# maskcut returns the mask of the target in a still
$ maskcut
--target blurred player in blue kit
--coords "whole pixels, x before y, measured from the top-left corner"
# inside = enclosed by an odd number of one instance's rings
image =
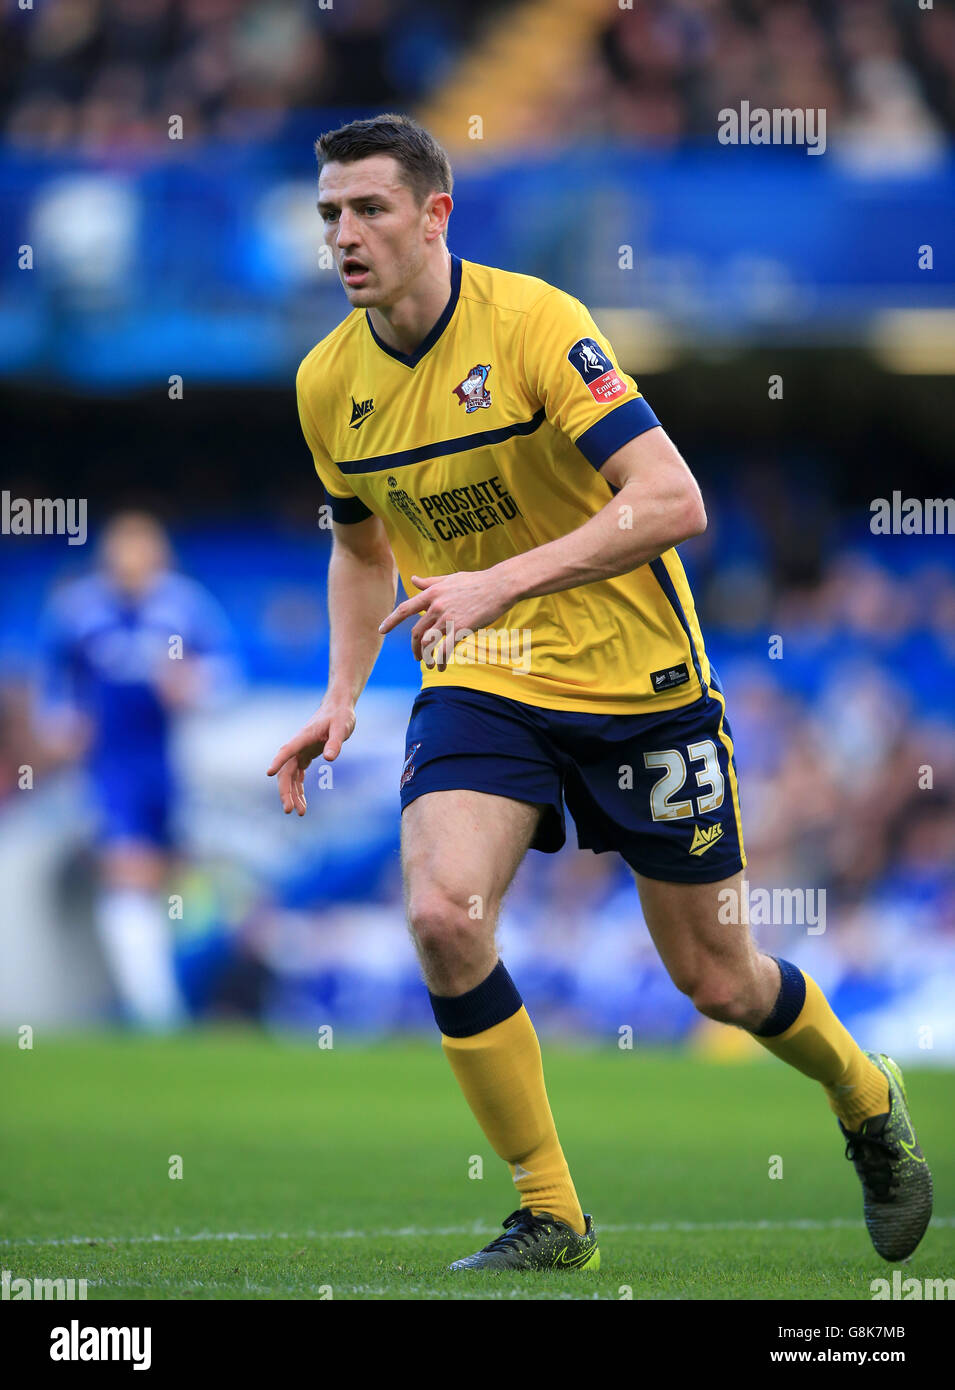
[[[97,572],[63,586],[50,601],[44,624],[45,671],[39,711],[42,736],[49,751],[60,759],[83,761],[98,812],[97,847],[99,878],[95,917],[98,936],[126,1020],[143,1028],[164,1029],[180,1024],[186,1015],[175,975],[166,881],[174,850],[172,818],[178,791],[171,758],[171,740],[178,714],[218,701],[237,682],[225,619],[216,602],[199,583],[173,570],[169,542],[161,525],[147,513],[128,511],[115,516],[102,533]]]

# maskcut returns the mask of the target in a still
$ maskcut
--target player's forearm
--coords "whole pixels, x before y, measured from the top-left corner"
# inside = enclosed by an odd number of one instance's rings
[[[630,572],[662,554],[666,550],[705,529],[706,520],[701,499],[695,488],[650,498],[640,485],[626,485],[595,515],[576,530],[563,537],[513,557],[494,566],[495,573],[504,580],[514,602],[583,585]]]
[[[356,703],[369,678],[384,640],[377,631],[383,617],[394,606],[398,574],[391,552],[365,560],[337,545],[333,550],[328,573],[328,602],[330,629],[329,677],[326,696],[352,705]]]

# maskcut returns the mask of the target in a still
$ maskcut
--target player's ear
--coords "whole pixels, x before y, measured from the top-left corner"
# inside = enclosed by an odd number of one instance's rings
[[[427,200],[427,217],[426,236],[429,242],[446,233],[449,219],[453,208],[453,201],[449,193],[432,193]]]

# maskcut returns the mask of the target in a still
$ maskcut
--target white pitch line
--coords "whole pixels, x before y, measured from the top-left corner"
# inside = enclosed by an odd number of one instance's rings
[[[428,1228],[414,1226],[366,1231],[350,1229],[340,1231],[266,1232],[211,1232],[160,1234],[129,1236],[119,1235],[9,1238],[0,1240],[0,1247],[51,1247],[120,1244],[124,1245],[286,1240],[324,1240],[418,1238],[449,1236],[478,1236],[493,1233],[498,1227],[482,1224],[473,1224]],[[822,1230],[859,1229],[863,1224],[861,1220],[837,1218],[828,1220],[806,1218],[787,1220],[693,1222],[689,1221],[670,1221],[598,1225],[598,1233],[702,1233],[744,1231]],[[955,1216],[933,1218],[931,1228],[949,1228],[955,1226]]]
[[[292,1293],[321,1292],[329,1285],[254,1284],[248,1281],[241,1285],[205,1280],[192,1283],[169,1279],[130,1282],[104,1279],[87,1281],[89,1287],[147,1290],[161,1287],[183,1291],[225,1290],[234,1295],[238,1290],[271,1294],[278,1292]],[[526,1298],[529,1291],[525,1288],[495,1289],[478,1292],[469,1292],[460,1288],[452,1289],[448,1287],[437,1289],[419,1285],[402,1285],[401,1296],[418,1295],[451,1301]],[[339,1297],[321,1301],[339,1301],[342,1294],[380,1296],[391,1301],[395,1300],[395,1289],[361,1284],[347,1284],[337,1281],[331,1287]],[[572,1301],[595,1300],[601,1297],[596,1291],[590,1294],[562,1293],[546,1295],[547,1301],[568,1300]]]
[[[308,1230],[300,1232],[201,1232],[190,1234],[155,1234],[138,1236],[110,1235],[93,1237],[78,1236],[52,1238],[26,1237],[0,1240],[0,1247],[21,1246],[74,1246],[108,1244],[129,1244],[217,1242],[284,1240],[328,1240],[425,1237],[448,1235],[483,1235],[496,1228],[482,1225],[435,1228],[409,1227],[368,1231],[350,1229],[334,1232]]]

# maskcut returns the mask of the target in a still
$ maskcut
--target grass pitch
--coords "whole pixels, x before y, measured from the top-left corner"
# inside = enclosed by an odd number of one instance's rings
[[[482,1246],[517,1202],[509,1176],[474,1124],[436,1041],[383,1040],[354,1046],[337,1036],[332,1050],[246,1033],[205,1032],[163,1040],[120,1036],[48,1037],[40,1031],[30,1052],[8,1043],[0,1056],[0,1089],[4,1098],[0,1257],[13,1278],[86,1278],[90,1300],[356,1299],[619,1298],[630,1288],[634,1299],[871,1299],[870,1280],[892,1274],[871,1248],[861,1220],[861,1191],[820,1088],[771,1059],[726,1063],[680,1054],[544,1045],[551,1104],[581,1199],[597,1221],[603,1263],[598,1274],[451,1275],[447,1263]],[[936,1219],[903,1277],[934,1278],[955,1275],[955,1073],[905,1068],[914,1119],[936,1178]],[[782,1160],[782,1177],[769,1178],[773,1155]],[[178,1155],[183,1177],[170,1178]]]

